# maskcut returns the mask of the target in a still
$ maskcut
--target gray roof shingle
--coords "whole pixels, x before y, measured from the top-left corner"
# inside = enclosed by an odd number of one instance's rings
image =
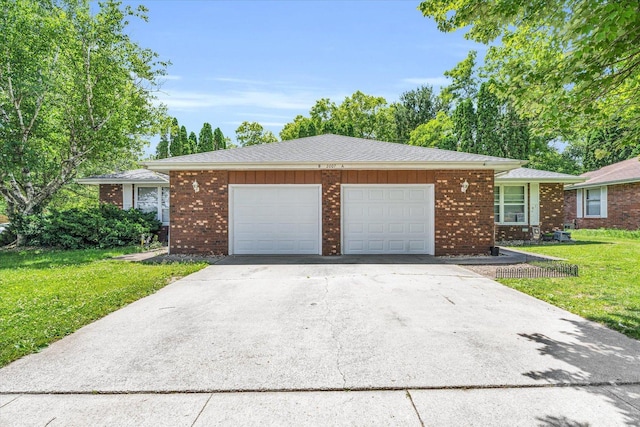
[[[153,183],[162,184],[169,183],[169,176],[165,174],[145,169],[135,169],[137,170],[132,170],[110,173],[111,174],[97,175],[78,179],[77,182],[83,184],[98,184],[102,183],[106,184],[111,183]]]
[[[508,171],[507,173],[496,176],[496,182],[507,181],[527,181],[571,183],[583,182],[584,178],[577,176],[549,171],[524,168],[518,168]]]
[[[574,188],[594,186],[608,184],[640,181],[640,160],[637,156],[633,158],[610,165],[604,167],[600,169],[582,174],[581,177],[586,178],[586,181],[580,184],[570,187]]]
[[[165,159],[145,162],[144,164],[154,170],[172,170],[174,165],[207,164],[213,167],[232,164],[243,165],[259,164],[263,165],[271,163],[275,164],[350,163],[405,163],[434,162],[473,163],[494,162],[512,165],[506,169],[516,167],[512,163],[521,161],[496,157],[400,144],[330,134],[322,135],[274,143],[174,157]]]

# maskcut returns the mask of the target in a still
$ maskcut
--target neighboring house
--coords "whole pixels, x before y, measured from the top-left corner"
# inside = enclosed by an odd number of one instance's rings
[[[495,178],[494,199],[494,215],[496,227],[496,241],[529,240],[539,238],[541,234],[563,229],[564,199],[564,185],[582,182],[583,178],[571,175],[525,168],[518,168],[505,173],[498,173]]]
[[[333,135],[323,135],[283,142],[189,155],[144,162],[145,166],[154,171],[168,173],[171,185],[170,204],[170,252],[204,254],[408,254],[459,255],[486,254],[494,244],[496,232],[499,239],[525,239],[532,236],[534,225],[544,232],[562,228],[563,206],[562,188],[565,183],[580,182],[581,178],[520,168],[524,161]]]
[[[582,183],[565,186],[565,223],[571,223],[577,228],[615,228],[633,230],[640,229],[640,160],[635,156],[634,158],[613,164],[581,175],[586,180]]]
[[[164,174],[155,172],[145,169],[138,169],[89,177],[76,180],[79,184],[99,185],[99,200],[104,203],[111,203],[123,209],[136,208],[146,212],[155,212],[159,221],[164,225],[159,236],[159,241],[167,241],[169,225],[169,177]]]

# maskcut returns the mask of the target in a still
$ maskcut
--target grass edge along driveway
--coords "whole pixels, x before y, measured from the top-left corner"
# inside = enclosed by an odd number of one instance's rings
[[[516,279],[498,279],[500,283],[535,297],[590,320],[595,321],[635,339],[640,339],[640,231],[598,230],[588,230],[572,230],[572,237],[577,243],[518,247],[519,250],[565,258],[567,262],[579,265],[579,277],[562,278]]]
[[[207,264],[197,263],[179,263],[152,265],[111,260],[107,258],[133,252],[133,247],[123,249],[62,251],[46,250],[0,251],[0,367],[25,355],[36,352],[82,327],[130,303],[155,292],[177,278],[182,277],[204,268]]]

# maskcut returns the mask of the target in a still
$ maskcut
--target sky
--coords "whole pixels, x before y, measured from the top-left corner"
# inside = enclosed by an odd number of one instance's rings
[[[431,85],[437,90],[447,83],[443,73],[452,68],[473,48],[483,53],[483,46],[464,39],[462,32],[442,34],[431,19],[423,17],[418,8],[419,0],[358,1],[266,0],[205,0],[197,1],[142,0],[124,2],[131,5],[144,4],[149,10],[149,22],[133,20],[127,31],[134,41],[157,52],[162,60],[171,61],[158,96],[181,125],[198,134],[204,122],[220,128],[225,135],[235,141],[235,129],[244,121],[257,121],[277,136],[284,125],[300,114],[306,115],[319,98],[328,98],[337,103],[359,90],[369,95],[382,96],[390,103],[396,101],[402,93],[422,85]],[[156,151],[154,141],[147,153]]]

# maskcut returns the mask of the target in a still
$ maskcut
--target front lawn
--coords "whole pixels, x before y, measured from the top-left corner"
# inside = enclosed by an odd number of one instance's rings
[[[571,263],[579,265],[579,277],[539,279],[499,279],[501,283],[567,310],[590,320],[596,321],[636,339],[640,339],[640,232],[628,232],[609,230],[572,230],[572,237],[578,243],[527,247],[518,247],[519,250],[565,258]]]
[[[0,251],[0,367],[18,358],[34,352],[117,309],[158,290],[174,279],[187,275],[203,268],[206,264],[168,264],[152,265],[110,260],[106,258],[132,252],[133,248],[105,250],[52,251]]]

